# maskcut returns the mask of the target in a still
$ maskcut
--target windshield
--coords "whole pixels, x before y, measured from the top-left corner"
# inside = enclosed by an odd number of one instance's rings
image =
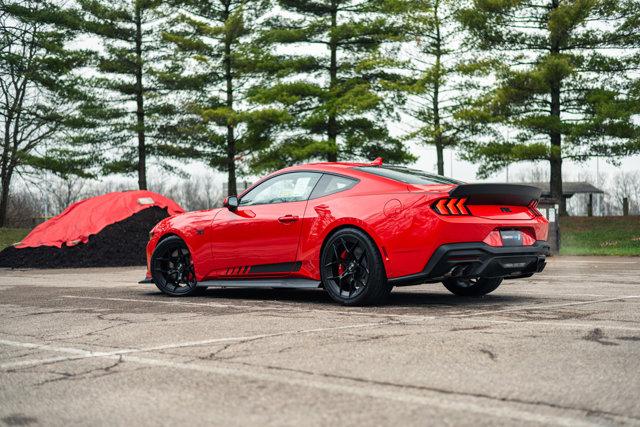
[[[411,169],[399,166],[363,166],[357,167],[355,169],[409,184],[449,184],[458,185],[463,183],[453,179],[438,175],[427,173],[419,170]]]

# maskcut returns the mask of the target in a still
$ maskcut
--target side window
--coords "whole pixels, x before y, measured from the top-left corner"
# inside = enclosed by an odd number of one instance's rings
[[[245,206],[280,203],[294,202],[307,200],[309,196],[321,177],[321,173],[305,172],[294,172],[276,176],[260,184],[244,195],[240,201],[240,206]]]
[[[347,177],[328,174],[324,174],[313,191],[310,198],[316,198],[347,190],[353,187],[359,181]]]

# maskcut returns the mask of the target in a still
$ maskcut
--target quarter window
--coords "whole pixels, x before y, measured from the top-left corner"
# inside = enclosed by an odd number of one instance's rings
[[[297,172],[293,173],[288,173],[276,176],[258,185],[243,196],[240,201],[240,206],[245,206],[303,201],[308,199],[311,193],[321,176],[321,173],[303,172]]]
[[[324,174],[313,191],[310,198],[316,198],[347,190],[353,187],[358,181],[354,179],[336,175]]]

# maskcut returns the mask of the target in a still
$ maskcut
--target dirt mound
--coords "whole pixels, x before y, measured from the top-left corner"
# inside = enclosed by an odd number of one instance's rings
[[[74,246],[63,246],[59,248],[51,246],[18,249],[13,246],[0,251],[0,267],[19,268],[65,268],[130,266],[145,265],[146,261],[145,249],[149,238],[149,231],[161,220],[169,216],[166,209],[155,207],[149,207],[123,220],[105,227],[97,234],[89,237],[88,242]]]

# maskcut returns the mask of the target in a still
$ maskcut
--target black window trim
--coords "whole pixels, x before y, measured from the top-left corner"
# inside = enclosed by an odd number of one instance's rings
[[[245,205],[246,206],[257,206],[272,205],[288,203],[295,203],[317,199],[343,191],[349,190],[355,187],[361,180],[355,177],[338,173],[313,169],[311,170],[307,170],[285,171],[263,178],[252,185],[237,196],[238,198],[239,206],[242,208],[241,201],[244,196],[252,190],[263,183],[275,178],[286,174],[301,173],[317,173],[321,175],[311,191],[308,198],[306,200],[302,200],[295,202],[284,202],[267,204]],[[346,189],[342,189],[334,192],[311,198],[311,196],[315,190],[323,175],[331,175],[349,179],[355,181],[354,185]]]
[[[358,171],[369,174],[399,183],[407,185],[416,185],[407,182],[396,179],[380,174],[374,172],[369,170],[377,168],[381,169],[396,170],[402,171],[402,169],[415,171],[423,173],[427,175],[433,175],[437,179],[438,175],[437,175],[422,171],[418,169],[413,169],[402,166],[392,165],[375,166],[367,165],[360,165],[353,168]],[[444,177],[445,180],[455,181],[450,183],[448,182],[441,183],[435,182],[431,184],[423,184],[426,185],[460,185],[465,183],[452,178]]]
[[[241,194],[238,198],[239,207],[246,206],[248,207],[253,206],[259,206],[274,205],[290,203],[294,203],[305,202],[309,200],[309,196],[307,199],[295,201],[272,203],[264,203],[248,205],[241,205],[242,198],[252,190],[262,184],[276,178],[284,175],[300,173],[319,173],[320,176],[314,185],[309,194],[310,196],[322,177],[322,172],[317,171],[305,170],[301,170],[299,171],[289,171],[277,174],[264,179],[260,180],[250,187],[241,193]]]

